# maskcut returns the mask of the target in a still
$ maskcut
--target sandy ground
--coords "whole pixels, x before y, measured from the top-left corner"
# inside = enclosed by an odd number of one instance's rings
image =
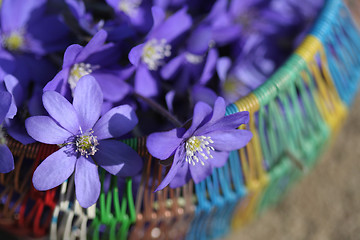
[[[244,227],[234,232],[225,239],[230,240],[240,239],[241,240],[360,240],[360,97],[358,93],[358,96],[350,110],[349,115],[341,131],[332,146],[323,156],[315,168],[309,174],[290,190],[283,200],[274,208],[270,209],[266,213]],[[351,9],[360,16],[360,0],[354,0],[350,5]]]

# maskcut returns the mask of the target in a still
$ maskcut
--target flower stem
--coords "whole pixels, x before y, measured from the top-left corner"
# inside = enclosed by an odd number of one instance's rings
[[[159,113],[164,117],[169,120],[172,124],[178,128],[182,127],[183,125],[178,119],[163,107],[153,100],[151,99],[134,92],[133,94],[136,98],[140,99],[145,102],[155,111]]]

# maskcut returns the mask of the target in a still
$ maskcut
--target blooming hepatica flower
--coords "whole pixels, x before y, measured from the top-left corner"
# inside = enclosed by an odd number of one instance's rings
[[[66,3],[70,12],[74,17],[73,21],[78,21],[75,23],[69,23],[72,24],[78,24],[81,28],[83,30],[92,35],[96,34],[103,26],[105,21],[101,20],[99,22],[95,22],[92,15],[91,14],[86,12],[85,4],[83,0],[65,0],[65,5]]]
[[[47,0],[28,1],[24,0],[4,0],[0,12],[1,21],[0,30],[0,37],[3,47],[12,52],[24,52],[33,53],[39,55],[45,55],[45,54],[63,49],[67,43],[68,29],[61,19],[59,15],[47,15]]]
[[[59,91],[64,97],[70,95],[70,91],[73,93],[77,83],[81,77],[90,74],[97,80],[104,94],[105,99],[111,102],[116,102],[122,100],[126,94],[130,91],[130,86],[124,81],[123,70],[118,66],[117,62],[119,55],[117,46],[111,43],[105,44],[107,34],[105,30],[100,30],[89,42],[85,47],[75,44],[68,47],[64,55],[64,59],[62,69],[44,88],[45,91],[52,90]]]
[[[146,42],[133,48],[132,49],[129,54],[129,60],[137,69],[135,77],[135,91],[147,97],[155,96],[158,92],[157,87],[157,79],[153,76],[152,72],[156,71],[165,63],[165,59],[171,56],[172,46],[172,41],[178,37],[190,28],[192,23],[191,17],[186,12],[186,8],[180,10],[165,20],[165,13],[160,7],[153,7],[152,12],[154,23],[153,27],[146,38]]]
[[[178,76],[178,80],[176,83],[176,90],[179,92],[185,92],[192,82],[199,83],[205,85],[213,75],[215,68],[216,61],[218,57],[218,52],[216,48],[209,49],[211,38],[211,31],[210,27],[200,25],[197,29],[195,29],[188,39],[186,49],[177,56],[171,59],[161,70],[161,76],[165,79],[172,79],[176,76]]]
[[[101,90],[96,80],[88,74],[80,79],[75,89],[73,104],[69,103],[62,95],[54,91],[48,91],[43,94],[43,103],[50,116],[36,116],[26,119],[26,128],[29,134],[37,141],[49,144],[57,144],[62,147],[43,161],[34,172],[33,183],[37,190],[48,190],[61,184],[75,171],[75,182],[77,199],[82,207],[89,207],[97,201],[100,191],[100,183],[98,173],[98,165],[110,173],[121,177],[132,176],[138,173],[142,167],[142,160],[136,152],[124,143],[108,138],[119,137],[127,133],[134,128],[138,121],[134,112],[130,106],[124,105],[113,108],[106,113],[99,119],[103,98]]]
[[[120,21],[124,22],[129,25],[136,30],[144,33],[148,32],[151,27],[151,1],[135,0],[105,0],[114,10]]]
[[[247,124],[249,117],[248,112],[239,112],[225,117],[225,102],[223,98],[219,97],[215,102],[213,112],[210,106],[202,102],[200,102],[195,105],[192,123],[189,129],[180,128],[171,130],[167,132],[154,133],[150,135],[147,140],[147,147],[151,155],[162,160],[167,159],[174,154],[174,161],[168,173],[156,190],[161,190],[169,184],[173,188],[184,185],[191,177],[197,184],[211,174],[214,167],[221,167],[226,163],[230,151],[242,148],[249,142],[252,137],[252,133],[247,130],[235,129],[242,124]]]

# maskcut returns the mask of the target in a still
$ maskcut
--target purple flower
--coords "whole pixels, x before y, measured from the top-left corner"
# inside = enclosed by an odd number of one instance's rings
[[[237,40],[244,40],[250,35],[254,34],[269,35],[276,34],[280,32],[282,28],[293,24],[293,17],[283,8],[272,8],[271,5],[272,1],[256,0],[235,0],[231,1],[223,0],[217,0],[205,21],[211,25],[213,32],[213,39],[217,45],[223,46]],[[278,2],[285,2],[281,0]]]
[[[1,122],[0,129],[0,172],[2,173],[6,173],[12,171],[14,168],[14,159],[12,154],[6,144],[6,138],[3,131],[2,126],[3,123],[6,118],[13,118],[16,113],[16,106],[14,109],[14,106],[12,102],[12,95],[1,87],[0,90],[0,124]]]
[[[174,155],[173,163],[170,170],[156,190],[160,190],[170,184],[170,187],[175,188],[184,185],[191,177],[196,184],[203,180],[212,173],[213,167],[221,167],[226,163],[230,151],[242,148],[249,142],[252,137],[251,131],[236,129],[242,124],[247,124],[249,117],[248,112],[239,112],[225,117],[226,104],[223,98],[220,97],[216,100],[213,111],[208,104],[200,102],[195,105],[192,123],[189,129],[180,128],[171,130],[167,132],[154,133],[150,135],[147,140],[147,147],[149,151],[153,156],[162,160],[168,159],[170,156]]]
[[[265,82],[281,63],[285,60],[287,55],[285,51],[277,45],[275,45],[276,41],[273,39],[259,35],[251,35],[246,39],[245,43],[233,49],[234,56],[236,56],[236,60],[233,63],[230,58],[226,57],[220,58],[217,63],[217,71],[220,81],[221,96],[223,96],[228,104],[236,101],[258,87]]]
[[[52,90],[58,91],[60,93],[64,96],[69,97],[70,91],[73,93],[79,79],[84,76],[90,74],[97,80],[104,94],[104,99],[113,102],[120,101],[130,91],[130,87],[124,80],[127,76],[123,77],[124,73],[129,71],[120,69],[117,62],[119,55],[117,46],[112,43],[105,44],[107,34],[105,30],[100,30],[89,42],[85,47],[75,44],[68,47],[65,51],[62,69],[44,88],[45,91]]]
[[[178,76],[178,80],[175,87],[178,92],[185,92],[189,86],[192,79],[194,83],[206,84],[213,75],[215,69],[216,61],[218,57],[218,52],[216,48],[209,49],[211,38],[211,29],[205,26],[201,26],[194,30],[188,39],[186,49],[177,56],[171,59],[160,71],[162,77],[167,80],[172,79]]]
[[[151,17],[151,8],[150,1],[136,0],[105,0],[114,10],[117,15],[121,20],[125,22],[130,23],[130,25],[136,29],[141,32],[147,32],[151,27],[152,20]]]
[[[104,21],[102,20],[96,23],[93,18],[92,15],[86,12],[85,4],[84,4],[83,0],[65,0],[65,5],[66,3],[69,9],[69,10],[74,17],[77,22],[77,23],[83,30],[92,35],[96,34],[102,27],[104,25]]]
[[[61,184],[75,171],[76,196],[81,206],[88,207],[96,202],[100,193],[100,182],[98,174],[98,165],[110,173],[121,177],[132,176],[138,173],[142,167],[142,160],[132,148],[121,142],[110,138],[119,137],[131,131],[138,122],[136,115],[130,106],[122,105],[112,109],[106,113],[99,119],[103,99],[103,95],[97,81],[90,75],[80,78],[74,93],[73,104],[69,103],[62,95],[54,91],[48,91],[43,93],[43,103],[50,116],[36,116],[26,119],[26,128],[29,134],[37,141],[49,144],[57,144],[62,147],[43,161],[36,169],[33,176],[33,183],[35,188],[41,191],[53,188]]]
[[[146,38],[146,42],[131,49],[129,56],[130,62],[137,68],[135,76],[135,91],[147,97],[155,96],[158,92],[157,85],[157,79],[153,74],[165,63],[165,59],[171,56],[172,52],[172,42],[191,27],[192,21],[190,16],[186,12],[186,8],[180,10],[165,20],[166,14],[160,7],[153,7],[152,10],[154,24],[152,29]]]
[[[46,12],[47,4],[47,0],[28,1],[26,0],[3,0],[0,10],[1,21],[0,34],[1,42],[5,48],[12,52],[22,52],[33,53],[38,55],[42,55],[63,49],[67,43],[68,29],[58,15],[48,15]]]

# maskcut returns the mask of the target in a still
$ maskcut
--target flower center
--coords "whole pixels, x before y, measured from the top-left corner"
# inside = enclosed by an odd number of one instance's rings
[[[76,148],[76,152],[79,152],[81,155],[86,157],[87,159],[89,155],[91,156],[95,154],[96,153],[98,149],[95,147],[99,145],[99,143],[96,136],[93,135],[93,131],[90,131],[90,132],[76,136],[75,144]]]
[[[186,60],[190,63],[194,64],[198,64],[202,62],[203,62],[203,56],[199,55],[197,55],[190,53],[186,53],[185,56]]]
[[[70,71],[70,75],[68,78],[68,82],[72,91],[74,90],[80,78],[91,73],[94,69],[94,67],[90,64],[81,63],[78,63],[74,64]]]
[[[120,1],[118,6],[120,11],[124,12],[125,14],[129,16],[133,16],[138,8],[142,1],[143,0],[123,0],[121,1]]]
[[[159,40],[155,39],[152,39],[146,43],[143,49],[142,55],[142,59],[147,65],[150,70],[157,70],[159,66],[163,65],[164,64],[163,60],[165,57],[169,57],[171,54],[171,45],[167,43],[166,39]]]
[[[203,165],[204,165],[204,163],[201,158],[198,157],[197,154],[201,155],[203,159],[207,160],[209,158],[213,158],[212,154],[211,156],[211,151],[214,151],[214,148],[209,144],[214,143],[211,138],[212,137],[198,136],[193,136],[187,140],[185,145],[186,151],[186,160],[189,164],[193,164],[194,165],[199,162]]]
[[[20,49],[24,44],[24,38],[22,33],[15,31],[13,32],[11,32],[10,35],[6,36],[4,36],[3,43],[4,47],[11,51],[16,51]]]

